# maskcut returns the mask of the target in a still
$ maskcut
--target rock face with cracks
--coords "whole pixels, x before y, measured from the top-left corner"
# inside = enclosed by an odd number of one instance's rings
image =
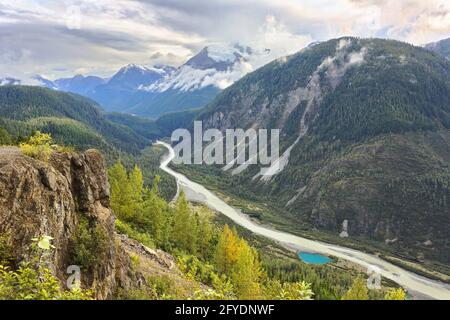
[[[104,231],[107,251],[102,256],[102,261],[91,268],[87,274],[82,274],[83,286],[92,288],[95,292],[96,298],[104,299],[112,296],[116,287],[115,270],[116,266],[115,262],[116,248],[115,250],[114,216],[110,208],[109,197],[109,186],[104,159],[97,150],[89,150],[81,154],[71,153],[54,153],[47,163],[23,155],[17,147],[2,147],[0,151],[0,234],[6,237],[12,247],[16,263],[30,258],[30,247],[33,238],[38,238],[45,235],[53,238],[52,243],[54,247],[49,254],[43,257],[53,274],[64,283],[68,276],[67,269],[71,263],[70,250],[70,242],[77,230],[82,214],[90,221],[89,226],[101,226]]]
[[[150,249],[124,235],[118,235],[115,231],[115,218],[110,206],[110,193],[105,161],[97,150],[88,150],[81,154],[54,152],[47,163],[26,156],[16,147],[0,147],[0,236],[7,241],[8,247],[12,248],[15,268],[22,262],[31,260],[36,255],[32,251],[33,238],[52,237],[51,243],[54,247],[40,256],[40,264],[44,263],[60,281],[61,287],[65,288],[67,280],[70,276],[68,267],[75,264],[73,254],[73,242],[83,220],[89,222],[82,227],[87,228],[86,232],[95,233],[99,226],[102,231],[102,252],[96,256],[96,262],[86,268],[80,266],[82,287],[93,291],[95,299],[111,299],[141,290],[147,290],[151,286],[150,279],[155,277],[169,279],[180,297],[188,298],[197,290],[203,287],[194,281],[187,279],[177,266],[173,257],[169,254],[161,250]],[[132,263],[131,256],[140,261],[138,266]]]

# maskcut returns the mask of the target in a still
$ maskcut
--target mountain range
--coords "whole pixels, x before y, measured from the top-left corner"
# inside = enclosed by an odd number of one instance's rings
[[[52,81],[39,76],[34,77],[42,86],[52,89],[80,94],[90,98],[98,103],[107,111],[114,111],[156,118],[166,113],[202,107],[209,102],[222,90],[256,67],[270,59],[270,50],[257,51],[245,46],[236,44],[228,46],[215,45],[206,47],[178,68],[165,65],[158,65],[150,67],[130,64],[122,68],[109,79],[93,76],[86,76],[78,75],[72,78],[65,78]]]
[[[77,75],[73,77],[57,79],[53,81],[38,75],[34,78],[39,84],[47,88],[67,92],[76,93],[90,98],[98,103],[104,110],[132,114],[152,118],[157,118],[163,114],[203,107],[213,100],[220,92],[248,73],[265,64],[275,57],[269,49],[257,50],[238,44],[231,45],[212,45],[204,48],[180,67],[174,67],[165,65],[145,66],[130,64],[122,68],[109,78],[90,76]],[[427,44],[425,48],[449,58],[450,54],[450,38],[433,43]],[[21,80],[12,78],[1,78],[0,85],[13,84],[20,84]],[[313,42],[306,48],[312,48],[321,42]]]

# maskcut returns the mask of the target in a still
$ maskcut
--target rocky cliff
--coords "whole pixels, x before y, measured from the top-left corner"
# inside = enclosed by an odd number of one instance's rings
[[[51,244],[55,247],[40,256],[40,263],[44,263],[59,280],[64,288],[69,275],[68,267],[77,263],[74,253],[74,242],[81,229],[85,234],[96,234],[97,230],[102,230],[101,244],[92,249],[92,244],[82,244],[83,255],[95,255],[95,262],[81,268],[81,277],[82,287],[93,291],[96,299],[136,298],[136,294],[141,293],[138,298],[155,298],[151,278],[168,279],[178,296],[187,298],[199,287],[197,283],[186,278],[177,266],[173,257],[164,251],[150,249],[124,235],[118,235],[115,231],[115,218],[110,206],[109,186],[105,162],[102,155],[96,150],[89,150],[81,154],[68,152],[62,153],[54,152],[47,163],[26,156],[16,147],[0,147],[0,238],[6,239],[8,247],[12,248],[15,268],[21,262],[31,260],[35,255],[32,250],[33,239],[48,236],[53,237]]]
[[[80,155],[73,153],[54,153],[47,164],[23,155],[18,148],[12,147],[0,148],[0,234],[6,235],[13,248],[16,262],[29,258],[32,239],[47,235],[53,238],[52,243],[55,247],[45,259],[53,273],[63,282],[68,276],[66,271],[71,262],[69,251],[69,243],[77,229],[81,214],[88,218],[90,226],[100,225],[105,230],[107,251],[103,256],[103,261],[89,271],[82,279],[85,286],[91,287],[95,290],[97,298],[106,298],[111,296],[116,285],[114,276],[115,272],[114,217],[109,205],[109,186],[103,157],[97,150],[89,150]]]

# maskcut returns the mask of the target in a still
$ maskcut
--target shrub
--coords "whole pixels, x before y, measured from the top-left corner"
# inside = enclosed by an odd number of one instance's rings
[[[137,241],[150,248],[154,248],[156,247],[154,242],[150,235],[147,233],[139,232],[134,229],[128,224],[118,219],[117,218],[115,222],[116,230],[118,233],[127,235],[128,237]]]
[[[53,247],[50,242],[52,237],[44,236],[39,239],[34,239],[35,243],[31,244],[31,251],[33,254],[31,261],[27,262],[22,262],[17,270],[13,270],[6,266],[0,263],[0,300],[92,300],[93,292],[89,290],[85,291],[78,288],[66,291],[61,289],[58,278],[54,277],[48,267],[41,264],[39,257],[43,255],[48,254]],[[2,240],[1,243],[7,243]]]
[[[6,266],[10,266],[14,263],[14,259],[12,246],[8,244],[7,238],[5,235],[1,235],[0,238],[0,265]]]
[[[154,289],[155,288],[144,286],[143,288],[126,290],[119,288],[118,293],[116,297],[116,299],[121,300],[155,300],[157,299],[157,295]]]
[[[12,144],[12,140],[8,132],[2,128],[0,126],[0,145],[10,145]]]
[[[156,294],[156,298],[161,300],[165,300],[172,299],[175,290],[174,285],[174,280],[167,276],[166,275],[158,276],[154,275],[156,276],[151,276],[147,278],[148,286],[154,290],[152,291]]]
[[[52,145],[52,139],[50,134],[41,133],[39,130],[34,135],[30,137],[28,141],[20,144],[20,148],[24,154],[30,157],[43,161],[48,161],[52,152],[51,143]]]
[[[386,300],[406,300],[406,291],[401,288],[392,288],[390,289],[389,289],[384,298]]]
[[[140,266],[140,257],[136,254],[132,253],[131,255],[130,253],[130,259],[132,267],[134,270],[138,270]]]
[[[92,292],[78,289],[67,291],[61,290],[58,279],[53,276],[48,268],[40,267],[36,268],[30,264],[24,264],[16,271],[12,271],[7,267],[0,265],[0,300],[92,300]]]
[[[96,225],[90,226],[88,219],[81,215],[76,233],[71,241],[70,248],[70,253],[74,264],[78,265],[86,271],[100,263],[104,258],[108,248],[106,232],[100,225]]]
[[[307,283],[303,281],[299,282],[283,282],[283,283],[278,280],[269,280],[264,287],[264,294],[265,298],[269,299],[280,300],[312,300],[314,294],[311,288],[311,284]]]

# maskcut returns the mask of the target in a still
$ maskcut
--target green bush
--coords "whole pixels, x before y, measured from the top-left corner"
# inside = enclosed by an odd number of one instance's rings
[[[145,286],[143,288],[126,290],[120,288],[118,291],[116,298],[118,300],[155,300],[157,299],[157,295],[154,289],[154,288],[149,287]]]
[[[51,155],[52,151],[51,145],[52,143],[52,139],[50,134],[41,133],[40,131],[36,131],[34,135],[30,137],[28,141],[20,144],[20,148],[24,154],[30,157],[40,160],[44,161],[48,161]]]
[[[50,269],[41,263],[40,258],[49,254],[53,247],[51,244],[52,237],[45,235],[39,238],[33,239],[34,243],[30,247],[32,255],[30,260],[26,262],[22,262],[17,270],[11,269],[10,266],[3,265],[4,260],[8,261],[12,256],[12,252],[9,246],[5,245],[7,243],[4,236],[0,241],[0,251],[2,255],[3,261],[0,261],[0,300],[89,300],[93,299],[93,292],[89,290],[83,290],[79,288],[74,288],[71,290],[62,290],[58,279],[52,275]]]
[[[121,300],[164,300],[173,299],[177,297],[174,280],[164,275],[155,275],[147,278],[146,284],[141,287],[137,289],[133,289],[125,290],[123,288],[119,288],[116,299]]]
[[[82,269],[87,270],[99,264],[104,258],[108,249],[107,237],[104,229],[99,225],[90,225],[89,220],[81,215],[77,230],[70,244],[70,253],[73,263],[80,266]]]
[[[40,267],[36,268],[30,264],[24,264],[16,271],[12,271],[7,267],[0,265],[0,300],[92,300],[92,292],[78,289],[67,291],[62,290],[57,279],[53,276],[48,268]]]
[[[8,145],[12,144],[12,140],[8,132],[4,129],[0,127],[0,145]]]
[[[162,300],[173,299],[174,293],[176,297],[176,293],[174,287],[174,280],[165,275],[161,275],[163,276],[152,276],[147,278],[147,281],[150,288],[153,288],[153,292],[156,294],[156,298]]]
[[[115,222],[116,230],[118,233],[127,235],[128,237],[137,241],[150,248],[154,248],[156,247],[154,242],[151,236],[147,233],[139,232],[134,229],[128,224],[118,219],[117,218]]]
[[[1,235],[0,238],[0,265],[6,266],[10,266],[12,265],[14,261],[13,252],[12,246],[8,244],[6,235]]]

